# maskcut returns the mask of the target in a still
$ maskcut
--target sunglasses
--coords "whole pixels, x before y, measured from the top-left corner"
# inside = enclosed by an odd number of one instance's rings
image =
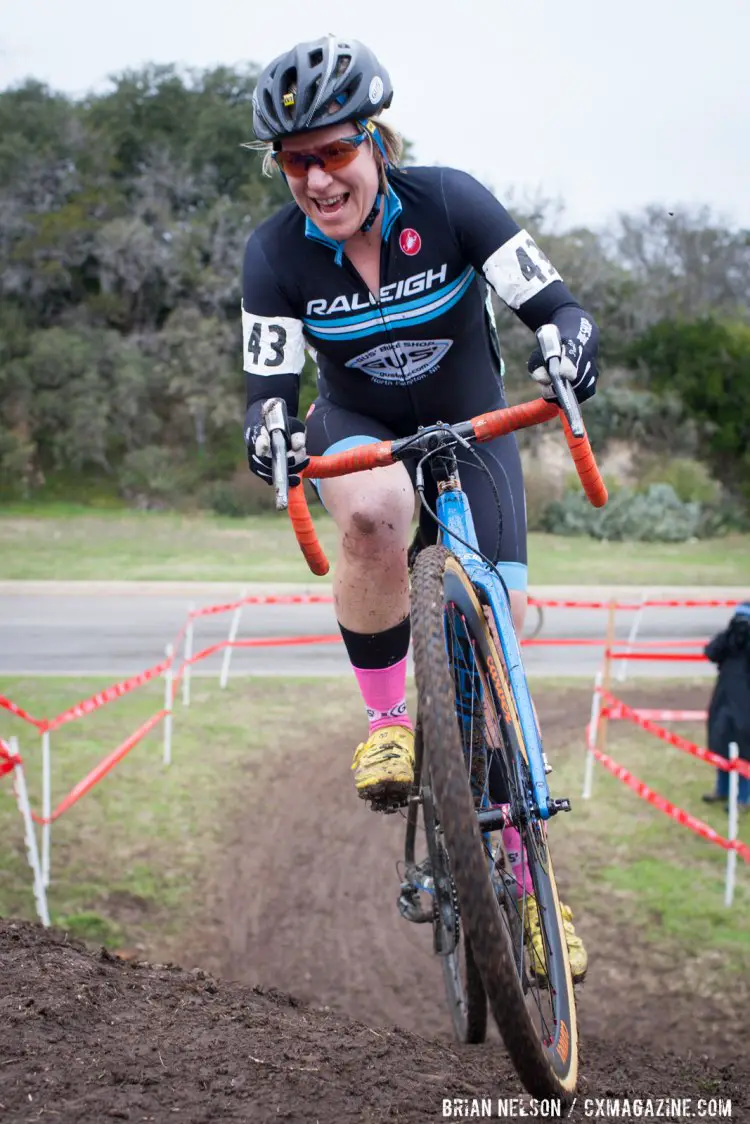
[[[296,152],[281,149],[273,153],[273,157],[280,170],[286,175],[293,178],[302,178],[306,176],[310,167],[317,166],[323,171],[330,174],[348,165],[355,159],[359,147],[368,136],[368,132],[364,131],[354,136],[342,138],[321,147],[314,152]]]

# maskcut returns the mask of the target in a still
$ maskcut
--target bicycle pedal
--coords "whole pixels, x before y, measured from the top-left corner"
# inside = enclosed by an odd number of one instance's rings
[[[561,812],[568,812],[572,810],[571,801],[567,798],[560,798],[558,799],[551,799],[548,803],[548,808],[549,816],[553,816]]]
[[[359,793],[360,797],[368,803],[372,811],[393,814],[408,806],[415,794],[415,790],[413,786],[408,787],[388,781],[384,781],[372,787],[366,792]]]
[[[409,798],[406,794],[402,796],[390,794],[375,794],[361,797],[368,803],[371,811],[381,813],[388,815],[397,813],[408,806]]]

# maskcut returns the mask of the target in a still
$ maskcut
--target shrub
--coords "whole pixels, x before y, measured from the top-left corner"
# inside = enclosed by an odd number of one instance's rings
[[[183,498],[189,486],[184,466],[179,464],[170,450],[162,446],[149,446],[127,453],[123,460],[118,476],[120,487],[126,498],[140,506],[151,507],[166,506]]]
[[[584,406],[584,418],[588,434],[594,449],[599,452],[613,439],[621,439],[637,443],[650,452],[686,456],[695,455],[699,447],[698,430],[679,398],[673,394],[658,395],[649,391],[616,386],[602,389]]]
[[[250,474],[246,467],[240,470],[229,480],[216,480],[206,485],[200,492],[200,504],[223,516],[239,518],[274,510],[274,496],[273,489]]]
[[[697,502],[705,505],[718,503],[721,497],[721,488],[717,481],[713,479],[708,469],[703,463],[684,457],[665,461],[661,459],[652,464],[639,478],[639,487],[662,483],[670,485],[683,503]]]
[[[582,493],[566,493],[562,500],[554,502],[548,507],[544,520],[544,529],[552,533],[567,535],[588,535],[596,539],[619,541],[625,540],[679,542],[698,537],[709,524],[702,522],[703,511],[700,504],[693,502],[683,503],[669,484],[652,484],[643,492],[624,487],[612,497],[604,509],[593,509]]]

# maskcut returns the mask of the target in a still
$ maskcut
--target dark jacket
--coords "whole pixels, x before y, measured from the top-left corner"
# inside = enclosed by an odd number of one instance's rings
[[[708,717],[708,731],[709,749],[723,756],[728,756],[728,743],[736,740],[741,758],[750,759],[750,614],[746,613],[743,607],[733,618],[726,630],[716,635],[705,648],[706,657],[718,665],[718,677],[709,706]]]

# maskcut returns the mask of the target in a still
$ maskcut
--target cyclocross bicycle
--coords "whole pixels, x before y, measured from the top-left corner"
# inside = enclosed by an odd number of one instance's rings
[[[480,1042],[485,1038],[488,1003],[524,1088],[537,1097],[572,1097],[577,1082],[578,1046],[575,999],[547,832],[548,820],[571,807],[568,799],[550,796],[547,765],[512,620],[508,591],[494,563],[480,553],[468,502],[461,488],[456,452],[472,455],[472,444],[561,416],[568,443],[586,494],[596,507],[607,500],[573,393],[559,375],[561,345],[558,330],[549,324],[536,333],[561,407],[544,399],[484,414],[459,424],[436,423],[404,439],[365,445],[338,454],[312,458],[303,475],[326,478],[386,465],[411,457],[418,458],[415,487],[425,508],[425,469],[437,483],[436,511],[429,510],[438,527],[438,544],[420,549],[411,574],[411,623],[417,697],[415,790],[408,804],[405,855],[398,905],[402,915],[412,922],[432,924],[434,949],[441,959],[454,1031],[460,1042]],[[325,574],[329,567],[316,536],[302,487],[287,491],[285,414],[281,400],[271,400],[264,411],[271,438],[277,507],[287,507],[302,551],[314,573]],[[541,929],[543,960],[523,940],[532,886]],[[522,843],[521,876],[514,872],[503,843],[503,829],[515,828]]]

